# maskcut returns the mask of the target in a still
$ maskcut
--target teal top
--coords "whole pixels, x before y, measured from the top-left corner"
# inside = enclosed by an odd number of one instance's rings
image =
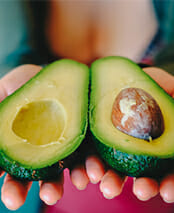
[[[1,1],[0,6],[0,77],[1,77],[5,74],[11,69],[19,64],[21,56],[31,51],[31,48],[29,44],[30,40],[29,35],[28,23],[27,19],[27,15],[25,12],[25,6],[22,0],[8,1],[10,0],[3,0],[5,1]]]
[[[162,38],[165,41],[163,42],[169,43],[174,41],[174,6],[174,1],[172,0],[152,0],[156,14],[159,24],[159,28]]]

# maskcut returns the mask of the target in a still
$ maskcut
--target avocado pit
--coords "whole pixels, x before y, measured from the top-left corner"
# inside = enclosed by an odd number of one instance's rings
[[[157,138],[163,133],[164,129],[164,121],[162,113],[158,104],[154,98],[144,90],[137,88],[128,88],[121,90],[121,91],[116,98],[113,105],[111,117],[113,125],[118,129],[123,132],[134,137],[150,141],[153,139]]]

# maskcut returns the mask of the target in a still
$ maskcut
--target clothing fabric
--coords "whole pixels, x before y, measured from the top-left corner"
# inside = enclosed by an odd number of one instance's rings
[[[19,64],[22,55],[23,55],[31,51],[29,36],[28,22],[27,17],[24,1],[20,0],[10,1],[6,0],[8,1],[3,0],[5,1],[1,1],[0,6],[0,77],[1,77],[6,74],[9,70],[13,68]]]
[[[174,75],[174,64],[173,60],[174,56],[174,50],[173,52],[174,46],[174,27],[173,29],[174,23],[174,1],[172,0],[152,0],[153,7],[155,11],[156,17],[158,21],[159,25],[158,31],[147,49],[144,54],[142,61],[144,63],[150,64],[161,68]]]

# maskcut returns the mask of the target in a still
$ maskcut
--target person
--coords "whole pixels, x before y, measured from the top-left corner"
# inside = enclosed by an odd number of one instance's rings
[[[162,51],[167,45],[172,43],[172,31],[164,29],[166,23],[163,19],[160,26],[160,17],[157,22],[153,9],[151,1],[142,1],[139,3],[131,1],[131,3],[125,2],[119,4],[106,2],[98,4],[86,1],[85,5],[79,1],[71,3],[60,1],[49,1],[49,10],[46,17],[46,26],[43,31],[47,36],[46,44],[50,47],[46,50],[51,51],[54,58],[67,57],[89,64],[96,58],[108,55],[122,55],[128,57],[137,62],[144,62],[156,65],[159,59],[162,55]],[[37,61],[43,63],[38,59],[38,55],[33,53],[28,42],[28,29],[22,1],[18,0],[12,2],[2,2],[0,14],[3,16],[0,22],[1,29],[9,29],[4,31],[0,39],[2,47],[0,58],[1,74],[2,78],[0,81],[0,101],[13,92],[38,72],[39,72],[42,66],[32,65],[23,65],[13,69],[18,64],[23,63],[29,59],[28,52],[37,57],[32,57],[34,63]],[[121,176],[110,168],[105,171],[105,166],[100,158],[96,155],[86,157],[85,165],[76,165],[70,173],[72,183],[80,190],[84,189],[89,182],[94,183],[100,182],[100,190],[106,198],[110,199],[116,197],[121,193],[127,177]],[[135,179],[133,185],[133,193],[141,200],[148,200],[159,193],[165,202],[174,202],[174,172],[165,176],[159,184],[155,179],[144,177]],[[17,209],[24,204],[27,195],[31,186],[31,182],[24,182],[16,180],[7,174],[4,180],[1,192],[1,198],[6,207],[13,210]],[[56,203],[63,196],[63,175],[57,181],[51,182],[39,181],[40,189],[39,196],[46,204],[51,205]],[[174,77],[160,68],[144,68],[144,70],[153,78],[174,98]],[[166,8],[170,8],[172,1],[164,1],[162,7],[158,4],[157,0],[152,2],[159,16],[162,12],[162,8]],[[15,41],[9,38],[9,43],[4,41],[9,33],[10,30],[18,35],[13,39],[20,38],[20,42],[16,41],[15,45],[10,43]],[[18,23],[11,28],[11,18]],[[15,16],[11,17],[7,15],[11,12]],[[128,20],[124,18],[129,16],[129,23],[126,24]],[[24,60],[20,60],[22,55],[25,55]],[[158,59],[157,52],[161,52]],[[140,19],[136,19],[139,14]],[[164,62],[161,67],[166,65]],[[5,174],[2,170],[1,175]],[[157,61],[153,61],[156,57]],[[8,13],[3,12],[8,10]],[[120,25],[119,20],[122,20]],[[8,71],[9,73],[4,76]]]

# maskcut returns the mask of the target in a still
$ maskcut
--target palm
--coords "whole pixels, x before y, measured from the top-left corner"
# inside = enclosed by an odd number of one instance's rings
[[[104,166],[100,159],[95,156],[91,156],[86,159],[86,165],[77,165],[71,172],[71,179],[74,185],[80,190],[84,189],[87,185],[89,181],[93,183],[96,183],[100,181],[100,189],[103,194],[106,198],[110,199],[120,194],[126,178],[116,173],[111,169],[105,171]],[[160,192],[161,196],[167,202],[174,202],[174,174],[170,174],[161,181],[160,186],[155,180],[148,178],[136,178],[134,184],[133,189],[134,193],[139,199],[143,200],[147,200],[156,195]],[[13,92],[38,72],[41,68],[40,66],[30,65],[24,65],[26,66],[21,66],[15,69],[2,79],[0,81],[0,101],[2,101],[5,97]],[[31,182],[23,182],[14,180],[10,175],[7,175],[4,184],[2,188],[2,200],[9,209],[16,209],[20,207],[25,201],[28,191],[31,185]],[[62,197],[63,193],[63,174],[57,181],[53,182],[44,182],[40,181],[40,197],[45,203],[49,204],[53,204]],[[145,71],[161,85],[173,98],[174,96],[174,77],[170,75],[163,71],[156,68],[146,68]]]

